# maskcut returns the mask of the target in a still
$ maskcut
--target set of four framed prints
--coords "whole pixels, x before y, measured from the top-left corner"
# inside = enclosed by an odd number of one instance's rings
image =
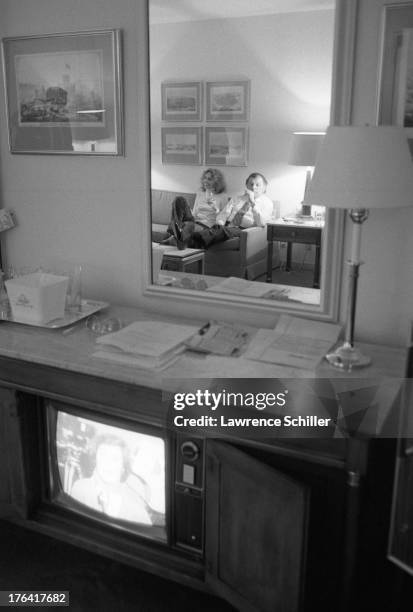
[[[194,82],[162,82],[161,87],[162,111],[162,122],[174,122],[174,126],[165,126],[161,127],[162,149],[162,164],[207,165],[246,166],[248,154],[248,123],[250,111],[250,80],[245,80],[234,81]],[[244,123],[236,126],[235,123]]]

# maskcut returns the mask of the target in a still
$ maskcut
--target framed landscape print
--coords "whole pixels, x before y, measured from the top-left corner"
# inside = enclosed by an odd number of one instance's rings
[[[162,149],[162,164],[168,164],[200,165],[202,162],[202,127],[161,127]]]
[[[381,59],[381,66],[379,78],[378,114],[378,123],[384,125],[397,125],[406,129],[410,149],[413,156],[413,4],[402,4],[385,6],[383,12],[383,19],[384,23]]]
[[[246,121],[249,119],[250,105],[250,81],[224,81],[220,82],[206,82],[206,121]]]
[[[161,84],[162,112],[162,121],[200,121],[202,118],[202,82],[165,82]]]
[[[248,127],[205,127],[205,165],[247,166],[248,140]]]
[[[10,151],[16,153],[123,155],[122,93],[120,58],[120,30],[101,30],[89,32],[57,34],[3,39],[3,45]]]
[[[396,68],[396,79],[394,95],[394,115],[395,123],[402,127],[408,128],[411,136],[413,135],[413,28],[403,28],[400,41],[401,43],[398,60]]]

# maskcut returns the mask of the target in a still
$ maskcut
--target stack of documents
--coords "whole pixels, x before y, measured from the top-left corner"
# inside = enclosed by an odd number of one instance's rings
[[[341,331],[341,326],[336,324],[320,322],[286,315],[281,315],[274,330],[264,329],[259,329],[253,338],[244,354],[244,358],[303,369],[313,371],[338,338]]]
[[[125,364],[137,366],[144,369],[161,370],[173,363],[185,349],[185,342],[198,331],[198,327],[189,325],[183,325],[167,323],[160,321],[137,321],[116,332],[99,337],[96,341],[98,349],[93,356]]]

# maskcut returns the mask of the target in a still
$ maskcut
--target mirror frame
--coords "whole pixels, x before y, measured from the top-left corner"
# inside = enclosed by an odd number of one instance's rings
[[[323,233],[321,271],[322,286],[319,305],[279,302],[275,301],[228,294],[220,294],[219,292],[194,290],[177,287],[153,285],[151,276],[152,244],[150,238],[148,246],[149,264],[145,266],[148,285],[144,291],[145,297],[173,300],[177,302],[184,301],[185,305],[200,306],[229,307],[258,314],[262,313],[271,314],[284,312],[307,315],[314,319],[333,321],[338,319],[343,262],[344,226],[344,211],[331,209],[326,210],[326,227]],[[336,0],[334,27],[334,39],[330,125],[351,125],[356,31],[358,8],[358,0]],[[148,35],[148,74],[149,76],[150,48]],[[148,203],[151,207],[150,189],[152,183],[149,181]],[[148,30],[149,35],[149,0],[147,0]],[[148,108],[149,116],[149,132],[148,136],[150,144],[150,108]],[[149,219],[149,235],[150,237],[151,209]]]

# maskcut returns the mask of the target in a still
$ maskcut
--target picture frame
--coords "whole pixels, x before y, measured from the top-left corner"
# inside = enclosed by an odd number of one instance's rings
[[[248,158],[248,150],[249,132],[248,127],[219,126],[205,127],[205,164],[215,166],[215,165],[234,166],[247,166]]]
[[[162,121],[202,121],[202,115],[203,87],[202,82],[165,82],[161,83]]]
[[[248,121],[250,113],[250,80],[243,81],[222,81],[206,82],[206,121]]]
[[[201,165],[202,161],[203,143],[203,133],[201,127],[188,127],[184,126],[180,127],[161,127],[162,153],[162,164]]]
[[[396,125],[405,128],[410,149],[413,156],[413,4],[407,5],[386,5],[383,10],[383,35],[382,39],[378,89],[377,122],[381,125]]]
[[[8,123],[10,153],[106,155],[117,156],[123,155],[122,73],[121,66],[121,31],[117,29],[6,38],[2,40],[2,47]]]

